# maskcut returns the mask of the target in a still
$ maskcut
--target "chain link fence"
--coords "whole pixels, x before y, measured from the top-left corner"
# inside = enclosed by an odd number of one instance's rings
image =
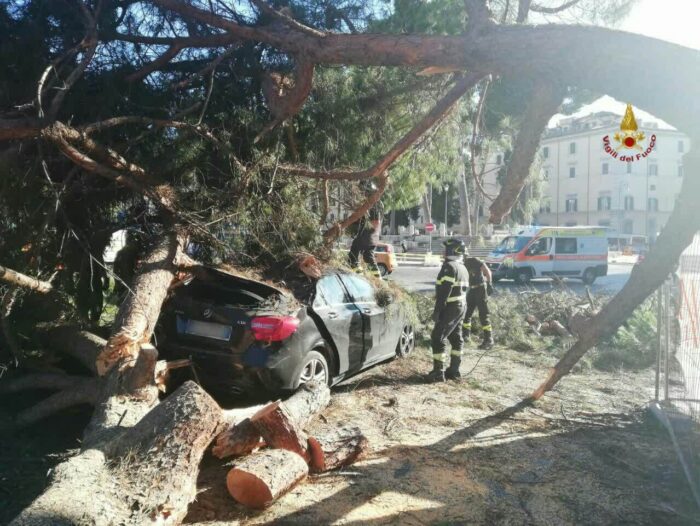
[[[667,429],[696,501],[700,507],[700,233],[682,255],[677,270],[657,292],[657,340],[659,350],[657,360],[654,412]]]

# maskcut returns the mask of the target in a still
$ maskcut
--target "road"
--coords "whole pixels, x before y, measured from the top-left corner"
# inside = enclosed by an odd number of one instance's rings
[[[411,266],[404,264],[393,272],[389,279],[395,281],[411,292],[430,293],[434,292],[435,281],[440,267]],[[628,264],[610,264],[608,268],[608,275],[597,279],[591,289],[595,293],[609,292],[614,293],[618,292],[625,284],[633,267]],[[540,290],[549,290],[552,282],[547,279],[538,279],[531,281],[530,285]],[[585,287],[580,280],[566,279],[566,284],[574,291],[581,293],[585,292]],[[512,281],[499,281],[495,286],[498,289],[515,291],[521,288]]]

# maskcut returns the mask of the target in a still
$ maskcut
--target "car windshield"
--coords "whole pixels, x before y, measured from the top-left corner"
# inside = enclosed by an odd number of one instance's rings
[[[521,236],[509,236],[504,239],[496,248],[494,251],[496,253],[516,253],[523,249],[532,238],[533,237]]]

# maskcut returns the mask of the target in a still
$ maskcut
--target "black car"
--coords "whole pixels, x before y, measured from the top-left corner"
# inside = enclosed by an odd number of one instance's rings
[[[223,394],[252,394],[263,387],[276,393],[293,390],[311,379],[324,381],[331,385],[374,365],[412,352],[415,342],[414,328],[399,309],[377,304],[374,285],[362,277],[341,271],[329,272],[306,288],[306,292],[295,296],[273,285],[212,268],[203,268],[193,278],[175,289],[165,305],[159,325],[157,346],[166,359],[189,358],[192,362],[191,375],[210,391]]]

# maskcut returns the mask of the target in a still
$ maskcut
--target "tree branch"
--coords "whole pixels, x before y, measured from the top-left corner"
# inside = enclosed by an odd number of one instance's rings
[[[490,222],[499,225],[512,208],[526,183],[529,176],[531,167],[539,145],[540,138],[546,127],[548,122],[558,109],[566,93],[565,88],[539,80],[534,85],[532,94],[523,116],[521,126],[514,143],[512,156],[507,168],[507,175],[498,196],[492,203],[490,207]]]
[[[6,267],[0,266],[0,280],[16,286],[27,288],[31,290],[45,294],[53,292],[54,288],[51,282],[39,280],[13,270]]]
[[[161,55],[156,59],[151,62],[146,64],[138,70],[127,76],[125,80],[128,82],[133,82],[141,79],[168,63],[178,55],[183,48],[182,44],[174,43]]]
[[[299,176],[329,180],[363,180],[378,177],[389,169],[394,162],[414,144],[422,135],[445,117],[450,111],[456,102],[483,77],[482,73],[472,72],[458,80],[443,98],[439,100],[429,113],[425,116],[379,160],[370,169],[355,172],[347,171],[317,172],[306,169],[293,167],[279,167],[288,173]]]
[[[571,0],[557,7],[550,7],[544,6],[537,4],[531,4],[529,9],[532,11],[547,14],[555,14],[563,11],[575,5],[582,0]]]

